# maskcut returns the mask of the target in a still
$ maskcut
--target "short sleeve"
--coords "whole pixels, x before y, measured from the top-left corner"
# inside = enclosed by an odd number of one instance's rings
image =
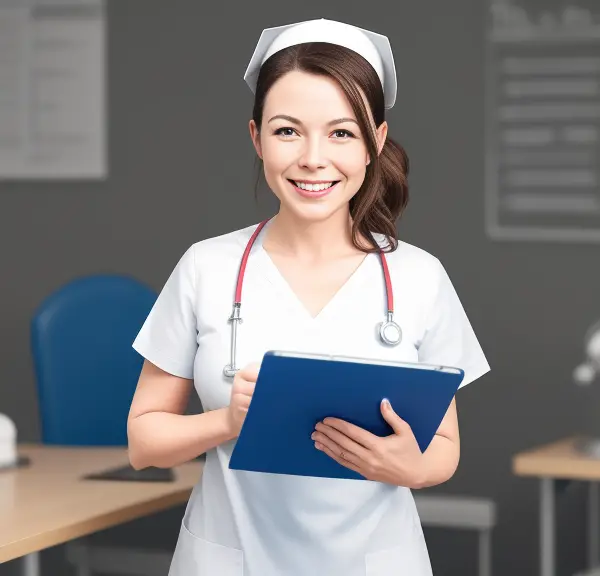
[[[193,366],[197,348],[197,331],[195,307],[195,272],[194,249],[192,245],[183,255],[169,277],[141,329],[133,343],[133,348],[145,358],[168,373],[187,379],[193,379]]]
[[[425,315],[425,324],[423,336],[418,351],[420,363],[436,364],[459,368],[465,372],[461,387],[466,385],[490,371],[490,367],[452,283],[444,267],[438,259],[436,267],[437,273],[436,289],[429,309]]]

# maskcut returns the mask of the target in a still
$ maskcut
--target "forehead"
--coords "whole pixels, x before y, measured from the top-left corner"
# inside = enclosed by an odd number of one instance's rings
[[[290,71],[273,84],[266,97],[263,114],[267,118],[274,114],[287,114],[303,120],[320,120],[328,121],[333,118],[342,116],[355,117],[353,110],[342,89],[334,80],[328,77],[299,71]]]

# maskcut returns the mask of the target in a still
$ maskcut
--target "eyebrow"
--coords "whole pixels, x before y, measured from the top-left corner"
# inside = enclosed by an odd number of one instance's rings
[[[303,124],[300,120],[288,115],[281,114],[272,117],[268,122],[270,122],[277,119],[281,119],[286,120],[293,123],[301,126]],[[347,117],[330,120],[327,124],[329,126],[346,122],[352,122],[358,125],[358,123],[355,119]]]

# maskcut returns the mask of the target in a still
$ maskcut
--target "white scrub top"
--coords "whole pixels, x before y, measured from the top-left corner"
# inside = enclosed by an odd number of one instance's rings
[[[169,576],[428,576],[432,574],[427,548],[411,490],[373,481],[299,477],[230,470],[228,466],[235,439],[208,451],[202,476],[193,491],[186,508]],[[397,251],[386,254],[394,292],[395,318],[403,330],[403,340],[397,348],[381,345],[375,327],[386,315],[385,287],[379,255],[370,254],[322,311],[314,319],[302,305],[262,246],[263,228],[250,253],[243,286],[242,322],[238,332],[238,367],[261,360],[267,349],[278,349],[443,364],[462,368],[465,372],[463,386],[484,375],[490,368],[448,276],[437,257],[400,240]],[[194,244],[183,255],[165,285],[133,345],[141,355],[170,374],[193,380],[204,411],[219,409],[229,404],[232,381],[222,375],[230,355],[230,316],[241,255],[256,225]]]

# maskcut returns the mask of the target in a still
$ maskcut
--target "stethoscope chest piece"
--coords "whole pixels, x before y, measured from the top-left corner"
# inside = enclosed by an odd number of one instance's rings
[[[399,325],[388,315],[388,319],[379,325],[379,334],[381,341],[385,344],[389,346],[395,346],[399,345],[402,339],[402,331]]]

